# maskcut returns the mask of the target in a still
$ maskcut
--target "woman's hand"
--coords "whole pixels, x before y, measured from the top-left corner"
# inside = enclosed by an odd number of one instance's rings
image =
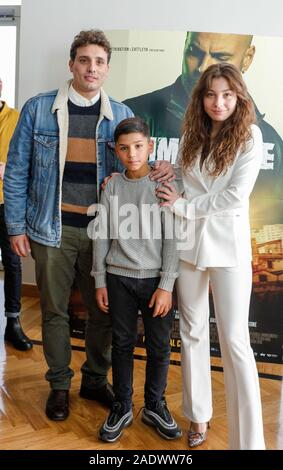
[[[175,202],[175,201],[181,197],[181,196],[177,191],[174,185],[173,185],[168,182],[164,182],[162,186],[158,187],[156,190],[156,196],[159,198],[164,200],[165,201],[160,203],[160,206],[172,206]]]
[[[159,182],[168,181],[173,181],[175,178],[175,174],[174,169],[171,163],[167,161],[163,160],[157,160],[154,164],[150,174],[149,176],[151,180],[155,180]]]

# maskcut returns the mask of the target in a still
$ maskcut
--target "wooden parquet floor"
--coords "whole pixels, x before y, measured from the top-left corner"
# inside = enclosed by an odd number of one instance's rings
[[[153,430],[142,423],[140,411],[143,405],[143,389],[145,360],[135,360],[134,387],[134,423],[124,431],[124,435],[117,443],[105,444],[98,440],[97,431],[109,412],[97,403],[80,398],[78,394],[80,383],[80,367],[84,360],[85,355],[84,351],[73,350],[71,367],[75,370],[70,397],[70,416],[65,422],[51,422],[45,415],[45,404],[49,391],[49,386],[44,377],[46,366],[41,345],[35,344],[32,350],[27,352],[18,352],[3,342],[3,324],[0,345],[0,449],[35,449],[74,450],[78,449],[95,450],[113,449],[150,450],[188,450],[186,439],[188,424],[182,413],[181,394],[181,371],[179,365],[171,365],[168,378],[167,399],[169,407],[183,431],[183,437],[175,441],[167,441],[158,436]],[[263,406],[265,436],[268,449],[283,449],[283,408],[282,381],[262,378],[260,382]],[[214,412],[208,440],[200,449],[227,449],[227,433],[223,373],[219,371],[212,371],[213,382]],[[39,299],[23,297],[22,323],[27,334],[34,340],[41,341]],[[258,364],[259,370],[264,373],[283,375],[282,365]],[[73,345],[83,346],[83,341],[72,339]],[[219,360],[213,357],[213,364],[220,365]],[[144,354],[143,349],[138,349],[138,354]],[[180,359],[176,353],[171,358]]]

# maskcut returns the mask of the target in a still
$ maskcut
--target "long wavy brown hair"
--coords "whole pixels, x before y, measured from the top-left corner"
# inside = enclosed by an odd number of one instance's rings
[[[227,63],[212,64],[204,71],[194,89],[191,101],[186,111],[183,126],[182,159],[182,164],[185,169],[191,169],[200,155],[201,159],[201,167],[203,163],[211,176],[218,176],[222,173],[225,173],[234,160],[239,149],[245,149],[248,140],[252,138],[250,126],[256,121],[256,117],[253,102],[248,93],[240,71],[234,65]],[[211,138],[212,124],[211,119],[205,111],[203,102],[206,94],[211,87],[213,79],[222,77],[228,81],[230,89],[236,93],[237,97],[236,107],[232,115],[223,122],[223,125],[214,139]]]

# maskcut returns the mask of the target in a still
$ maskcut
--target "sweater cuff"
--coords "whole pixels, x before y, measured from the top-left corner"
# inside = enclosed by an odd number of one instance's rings
[[[172,292],[176,278],[178,277],[178,273],[160,272],[160,276],[161,276],[158,288],[165,290],[169,292]]]
[[[101,272],[96,272],[92,270],[90,274],[94,277],[95,281],[95,288],[99,288],[108,286],[107,285],[106,280],[106,273],[105,271]]]

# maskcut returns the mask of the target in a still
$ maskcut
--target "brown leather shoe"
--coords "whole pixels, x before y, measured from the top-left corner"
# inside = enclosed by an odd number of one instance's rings
[[[83,398],[90,400],[94,400],[109,408],[111,408],[112,405],[115,399],[113,389],[111,384],[108,383],[97,389],[94,389],[81,385],[79,395]]]
[[[58,421],[63,421],[68,417],[69,413],[69,390],[51,390],[46,405],[46,413],[47,417],[51,420]]]

